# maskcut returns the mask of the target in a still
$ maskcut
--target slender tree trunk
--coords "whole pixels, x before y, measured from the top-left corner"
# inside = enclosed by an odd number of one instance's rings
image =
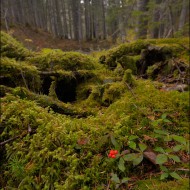
[[[178,29],[180,30],[183,29],[184,25],[185,25],[186,17],[188,9],[188,1],[187,0],[183,0],[181,13],[180,16]]]
[[[148,9],[147,7],[149,0],[137,0],[137,9],[141,14],[139,16],[138,21],[137,25],[138,23],[137,30],[137,38],[141,38],[142,39],[147,38],[148,21],[147,13]]]

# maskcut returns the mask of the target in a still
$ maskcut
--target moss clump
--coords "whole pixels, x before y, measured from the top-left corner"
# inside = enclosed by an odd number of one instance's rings
[[[76,52],[63,52],[60,50],[53,50],[45,52],[43,51],[39,53],[35,53],[37,54],[33,57],[28,59],[30,62],[34,64],[41,70],[55,71],[58,70],[62,69],[68,71],[87,70],[92,70],[99,67],[101,65],[98,65],[94,59],[86,55]]]
[[[13,38],[13,37],[6,33],[2,31],[1,32],[0,48],[0,52],[1,56],[6,56],[10,58],[15,58],[17,60],[22,60],[27,59],[25,58],[32,55],[32,52],[31,52],[27,49],[19,42]]]
[[[120,96],[125,92],[126,88],[126,86],[121,82],[114,82],[116,83],[109,84],[105,86],[104,92],[102,98],[103,105],[106,105],[107,106],[111,104],[122,97]]]
[[[100,62],[106,65],[111,69],[116,67],[117,65],[117,60],[119,63],[119,59],[123,64],[123,66],[125,65],[125,61],[126,57],[122,58],[124,56],[133,56],[138,55],[140,54],[142,49],[144,49],[148,47],[148,43],[145,41],[140,40],[135,42],[127,44],[123,44],[118,47],[114,48],[110,50],[104,55],[102,55],[99,59]],[[131,57],[127,57],[129,62],[129,59],[132,60]],[[134,65],[134,63],[131,64]],[[133,67],[132,65],[131,67]],[[135,60],[134,61],[135,63]],[[135,70],[134,71],[135,73]]]
[[[12,91],[8,93],[10,93],[21,98],[21,99],[25,99],[37,102],[41,107],[46,108],[50,108],[55,112],[62,114],[69,115],[75,115],[84,116],[84,117],[89,114],[82,111],[78,111],[77,109],[73,109],[71,105],[67,104],[64,103],[60,101],[55,98],[55,93],[53,98],[49,96],[36,94],[30,91],[25,88],[21,87],[18,87],[10,90]]]
[[[127,69],[124,74],[123,78],[123,82],[128,84],[128,85],[132,87],[135,86],[135,81],[132,75],[132,71],[129,69]]]
[[[136,186],[135,190],[148,190],[146,189],[153,190],[157,189],[164,190],[188,190],[189,188],[189,179],[187,178],[185,178],[180,180],[174,181],[162,182],[158,180],[145,180],[139,181],[137,184],[137,188]]]
[[[131,70],[133,74],[137,74],[137,70],[136,63],[139,58],[140,60],[140,56],[124,56],[126,55],[123,56],[119,59],[118,60],[119,64],[120,63],[124,70],[131,69]]]
[[[2,78],[1,77],[1,82],[4,86],[5,85],[12,87],[21,86],[25,87],[34,91],[39,91],[41,83],[40,80],[40,76],[38,71],[36,67],[27,63],[28,62],[19,61],[15,61],[15,59],[11,59],[6,57],[2,57],[1,60],[1,66],[0,70]]]

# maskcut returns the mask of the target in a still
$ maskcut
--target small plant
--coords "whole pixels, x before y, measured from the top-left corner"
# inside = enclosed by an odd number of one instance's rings
[[[125,177],[121,179],[118,178],[120,177],[116,176],[118,175],[113,173],[111,175],[111,181],[115,183],[115,188],[117,189],[123,184],[127,184],[130,179],[131,178],[127,178]]]
[[[155,144],[153,148],[155,156],[155,164],[159,165],[161,172],[160,180],[163,180],[169,177],[172,178],[177,179],[181,179],[181,178],[177,172],[169,169],[169,166],[167,166],[167,163],[172,161],[172,166],[176,163],[181,163],[180,157],[177,154],[181,151],[189,152],[188,148],[186,147],[190,144],[189,143],[185,138],[177,135],[170,135],[167,131],[157,130],[158,129],[154,130],[154,136],[155,136],[165,143],[163,147],[158,146]],[[149,148],[146,144],[141,142],[140,137],[136,135],[132,135],[128,137],[128,143],[127,145],[130,150],[125,150],[120,153],[117,151],[118,150],[121,151],[122,146],[119,144],[113,136],[111,136],[111,141],[117,150],[114,150],[110,150],[108,157],[113,158],[118,162],[117,166],[120,172],[124,173],[126,170],[126,165],[125,167],[126,162],[128,163],[132,162],[134,166],[138,166],[143,160],[144,156],[144,152]],[[112,176],[111,181],[115,182],[115,188],[117,189],[124,181],[128,182],[129,178],[127,177],[120,179],[116,173],[112,173],[111,176]],[[173,147],[169,147],[168,148],[167,143],[171,141],[173,141],[175,145]]]

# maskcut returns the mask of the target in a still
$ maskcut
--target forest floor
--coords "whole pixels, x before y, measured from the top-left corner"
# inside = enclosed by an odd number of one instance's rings
[[[114,44],[108,40],[93,41],[87,42],[88,41],[83,42],[79,42],[74,40],[64,39],[57,38],[52,36],[53,35],[49,33],[39,29],[34,29],[30,27],[20,26],[16,25],[18,26],[14,26],[10,27],[9,32],[11,35],[15,37],[18,41],[22,42],[25,47],[34,51],[38,51],[43,48],[62,49],[60,50],[67,51],[81,51],[87,53],[93,51],[99,51],[104,49],[108,49],[114,46]],[[3,25],[1,30],[6,31],[5,27]]]
[[[0,139],[0,189],[33,189],[78,190],[143,190],[147,189],[152,190],[156,189],[165,190],[189,190],[189,162],[190,158],[189,145],[189,52],[188,46],[189,38],[139,40],[135,42],[123,44],[111,49],[97,52],[97,45],[91,52],[90,44],[86,43],[83,47],[89,49],[89,55],[79,52],[64,52],[57,49],[77,51],[79,47],[75,41],[53,39],[50,35],[41,31],[34,31],[24,27],[11,28],[10,32],[17,40],[5,32],[1,32],[1,68],[0,86],[1,108]],[[82,49],[83,52],[88,50]]]

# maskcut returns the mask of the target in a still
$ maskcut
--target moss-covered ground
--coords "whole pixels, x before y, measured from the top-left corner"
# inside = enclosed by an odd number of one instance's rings
[[[151,189],[173,190],[178,189],[185,190],[189,188],[189,102],[189,93],[188,89],[189,73],[188,59],[189,53],[188,44],[190,39],[167,39],[138,41],[131,44],[125,44],[110,50],[89,55],[73,52],[63,52],[59,50],[45,49],[39,52],[30,52],[8,34],[1,32],[1,77],[0,81],[1,109],[0,142],[0,189],[34,190],[38,189],[55,190],[80,190]],[[187,88],[178,91],[173,87],[177,85],[186,85]],[[116,158],[110,158],[110,150],[117,150]],[[172,90],[166,89],[167,84],[172,85]]]

